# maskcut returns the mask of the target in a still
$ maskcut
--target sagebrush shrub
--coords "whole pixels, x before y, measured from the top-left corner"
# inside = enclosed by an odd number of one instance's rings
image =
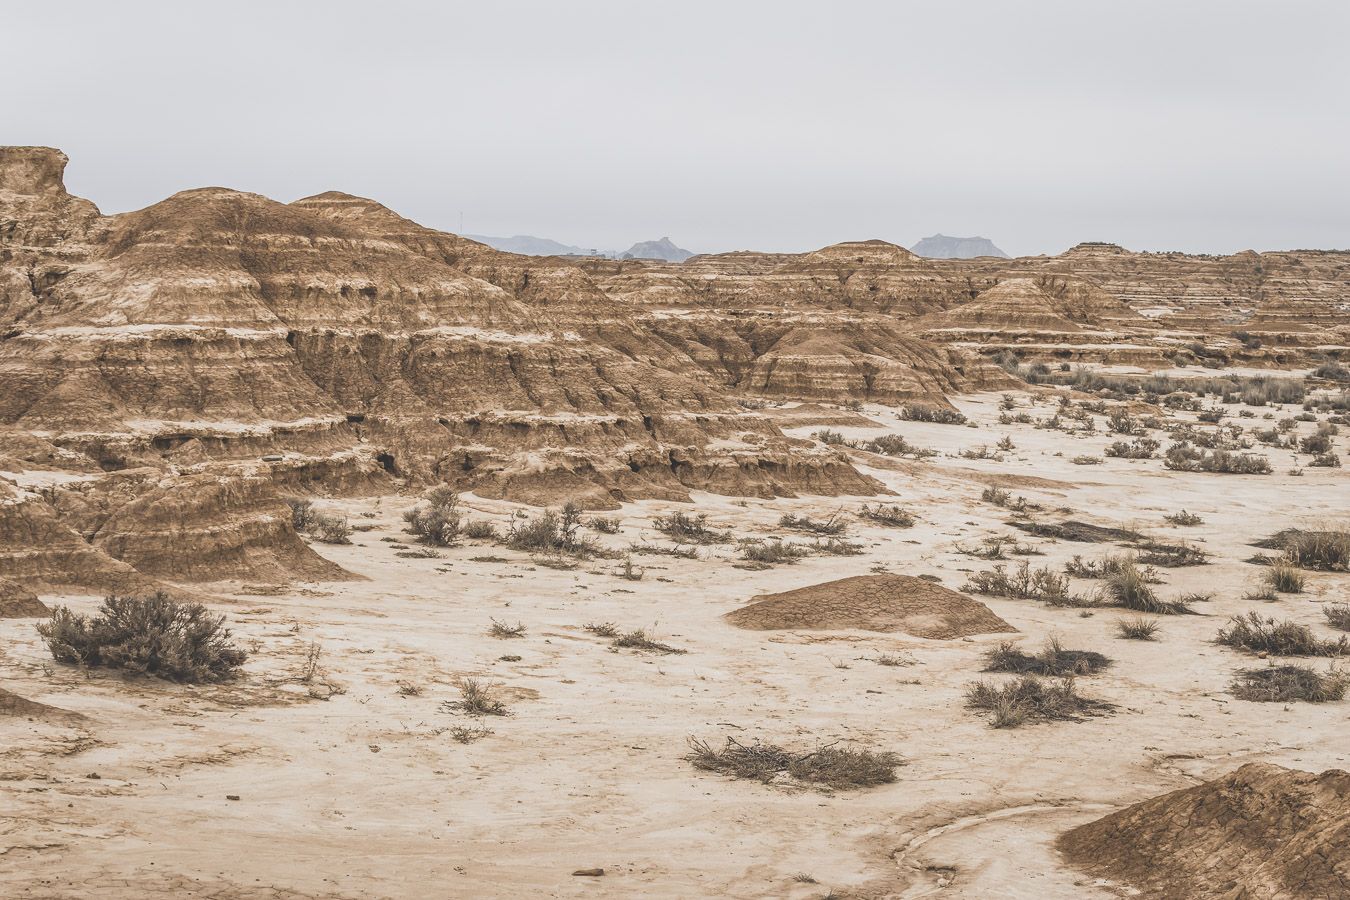
[[[91,617],[76,614],[64,606],[57,607],[49,620],[36,627],[56,661],[86,666],[122,669],[178,682],[217,682],[235,677],[248,654],[232,644],[222,616],[213,615],[201,604],[175,602],[162,591],[145,598],[112,595],[105,598],[97,614]]]

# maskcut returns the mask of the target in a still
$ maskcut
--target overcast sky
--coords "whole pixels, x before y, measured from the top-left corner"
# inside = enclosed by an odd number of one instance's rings
[[[287,201],[332,188],[371,197],[429,226],[483,234],[532,234],[604,250],[666,235],[695,252],[735,249],[805,250],[842,240],[880,237],[908,246],[927,234],[985,235],[1012,254],[1056,253],[1081,240],[1109,240],[1131,248],[1218,251],[1350,246],[1350,2],[1210,0],[980,0],[908,2],[737,2],[390,2],[50,2],[0,0],[3,57],[1,143],[54,145],[71,155],[67,186],[111,213],[139,208],[185,188],[222,184]]]

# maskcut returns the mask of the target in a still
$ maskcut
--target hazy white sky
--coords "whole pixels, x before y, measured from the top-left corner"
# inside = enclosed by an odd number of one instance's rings
[[[371,197],[427,225],[486,234],[530,233],[590,247],[615,248],[664,235],[695,251],[736,249],[803,250],[842,240],[879,237],[907,245],[932,232],[987,235],[1011,254],[1057,252],[1081,240],[1111,240],[1132,248],[1222,252],[1251,248],[1350,247],[1350,3],[1345,0],[1027,0],[767,2],[390,2],[50,2],[0,0],[2,143],[54,145],[70,153],[67,186],[110,212],[139,208],[190,186],[225,185],[289,200],[332,188]]]

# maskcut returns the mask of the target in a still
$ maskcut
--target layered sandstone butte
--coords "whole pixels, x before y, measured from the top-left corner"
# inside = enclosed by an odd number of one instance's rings
[[[37,585],[134,586],[158,577],[186,582],[224,577],[340,577],[289,531],[283,494],[387,491],[437,482],[540,504],[573,498],[595,507],[637,497],[686,498],[690,488],[766,496],[806,492],[872,494],[877,487],[834,451],[786,439],[766,417],[742,407],[683,351],[640,325],[631,307],[601,290],[589,275],[559,260],[518,257],[412,223],[375,202],[334,192],[287,204],[225,188],[190,189],[139,211],[107,217],[63,188],[64,154],[47,148],[8,148],[0,156],[0,455],[12,477],[2,512],[19,580]],[[51,470],[80,476],[34,491],[29,477]]]
[[[1350,254],[1330,252],[1250,253],[1218,258],[1132,253],[1110,244],[1084,244],[1054,258],[932,260],[878,240],[845,242],[800,255],[744,252],[695,256],[683,262],[525,257],[422,226],[369,199],[334,191],[288,203],[221,187],[186,190],[142,210],[108,216],[64,188],[65,155],[51,148],[0,147],[0,475],[5,491],[0,554],[23,550],[24,584],[56,584],[60,560],[77,561],[75,584],[131,583],[132,577],[185,581],[287,572],[311,578],[338,575],[287,532],[282,497],[387,492],[447,483],[484,495],[544,504],[570,499],[598,508],[637,498],[687,499],[692,488],[739,495],[872,494],[879,487],[834,450],[787,437],[750,400],[945,404],[950,395],[1018,384],[989,358],[1010,346],[1032,358],[1164,362],[1190,339],[1223,345],[1249,365],[1287,364],[1321,359],[1350,340]],[[29,552],[38,532],[51,534],[45,561]]]
[[[1264,763],[1250,763],[1219,779],[1153,798],[1072,830],[1060,838],[1059,847],[1071,862],[1089,872],[1131,884],[1149,897],[1264,898],[1288,900],[1350,896],[1350,774],[1336,769],[1315,774]]]

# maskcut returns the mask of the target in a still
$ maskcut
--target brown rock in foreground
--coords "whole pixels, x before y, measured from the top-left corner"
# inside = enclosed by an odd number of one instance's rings
[[[723,616],[727,621],[738,627],[753,630],[814,630],[855,629],[886,633],[899,632],[928,639],[951,639],[982,633],[1014,632],[1014,628],[977,600],[920,578],[901,575],[855,576],[775,594],[761,595],[748,605]]]
[[[1334,769],[1317,774],[1252,762],[1221,778],[1144,801],[1063,834],[1058,845],[1071,862],[1092,873],[1131,883],[1149,897],[1228,898],[1236,900],[1350,897],[1350,773]]]

